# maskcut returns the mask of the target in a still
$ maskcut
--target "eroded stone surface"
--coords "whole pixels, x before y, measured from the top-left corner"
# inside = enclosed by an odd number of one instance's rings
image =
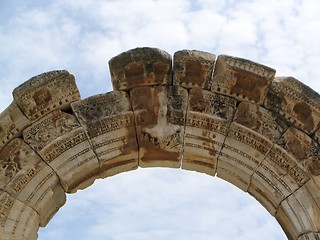
[[[64,70],[57,71],[53,71],[41,74],[32,78],[21,85],[15,89],[14,88],[13,95],[14,99],[17,104],[29,120],[33,122],[38,119],[42,116],[55,109],[65,109],[70,107],[70,103],[80,99],[80,95],[77,86],[76,87],[74,76]]]
[[[56,172],[60,178],[61,184],[67,192],[74,192],[78,189],[82,189],[92,184],[96,178],[100,178],[99,171],[99,164],[97,158],[92,149],[85,132],[77,120],[73,115],[56,110],[55,110],[31,125],[23,131],[23,138]]]
[[[265,66],[248,60],[224,55],[220,55],[217,59],[213,78],[212,91],[228,95],[236,98],[240,100],[245,100],[253,102],[258,104],[262,104],[265,98],[268,88],[275,74],[275,70]]]
[[[235,111],[237,102],[235,99],[225,96],[220,95],[198,88],[194,88],[190,90],[189,96],[186,127],[185,129],[184,152],[184,156],[182,164],[182,169],[193,170],[211,175],[215,175],[216,171],[216,164],[218,156],[226,136]]]
[[[238,107],[234,120],[234,122],[238,123],[268,138],[273,142],[277,142],[282,135],[288,127],[277,115],[258,105],[248,102],[241,102]]]
[[[320,227],[320,213],[319,204],[315,201],[320,199],[314,199],[306,187],[302,187],[296,191],[290,196],[281,203],[280,207],[277,212],[276,217],[280,224],[282,224],[287,232],[289,232],[289,235],[295,237],[291,239],[297,239],[299,236],[305,234],[303,233],[315,232],[319,231]]]
[[[71,105],[77,117],[87,133],[94,150],[100,162],[101,177],[105,177],[114,175],[118,173],[135,169],[138,167],[138,147],[136,137],[136,133],[131,103],[126,92],[116,91],[108,93],[94,96]]]
[[[24,239],[33,240],[37,240],[37,233],[39,226],[39,217],[36,211],[24,204],[18,200],[12,197],[6,192],[0,191],[0,239],[20,240]]]
[[[45,226],[51,218],[66,201],[65,193],[59,182],[59,180],[55,173],[22,139],[15,138],[4,147],[0,153],[0,189],[11,194],[11,195],[34,209],[39,213],[41,226]]]
[[[150,167],[154,166],[163,167],[171,167],[176,168],[180,167],[180,162],[182,155],[182,147],[184,131],[186,108],[187,104],[188,94],[186,90],[180,87],[172,86],[156,86],[152,87],[141,87],[133,88],[130,93],[134,113],[135,117],[137,136],[139,147],[139,166],[144,167]]]
[[[272,83],[267,95],[266,99],[264,104],[266,108],[283,116],[288,122],[292,123],[296,127],[304,131],[309,134],[315,132],[319,128],[320,116],[320,98],[318,94],[308,87],[302,83],[295,79],[291,77],[277,77]]]
[[[113,57],[109,62],[111,77],[114,90],[129,90],[134,87],[147,85],[168,84],[172,84],[172,64],[171,55],[166,52],[156,48],[136,48],[122,53],[117,56]]]
[[[174,72],[173,79],[173,84],[182,86],[188,88],[199,87],[207,90],[211,90],[212,78],[213,70],[216,56],[213,54],[205,52],[194,50],[182,50],[174,53],[174,64],[173,68]]]
[[[30,125],[30,122],[21,111],[18,107],[15,102],[12,102],[0,115],[0,150],[1,150],[4,145],[8,143],[11,139],[20,135],[23,129],[29,125]]]

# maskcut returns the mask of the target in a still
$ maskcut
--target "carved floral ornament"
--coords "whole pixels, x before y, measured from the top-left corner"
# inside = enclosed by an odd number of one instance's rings
[[[114,91],[81,99],[73,75],[64,70],[44,73],[28,80],[13,91],[14,101],[0,114],[0,240],[37,239],[38,226],[45,227],[52,217],[65,203],[66,193],[72,193],[89,186],[98,178],[104,178],[140,167],[172,167],[195,171],[222,178],[255,197],[277,220],[289,238],[294,240],[320,239],[320,96],[311,89],[292,77],[276,77],[273,69],[245,59],[222,55],[217,57],[213,54],[194,50],[184,50],[176,52],[173,57],[161,50],[153,48],[137,48],[120,54],[109,61],[112,82]]]

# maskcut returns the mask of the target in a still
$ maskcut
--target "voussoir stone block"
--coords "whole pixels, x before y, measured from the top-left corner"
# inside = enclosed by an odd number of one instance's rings
[[[220,93],[234,97],[241,101],[250,101],[261,105],[263,102],[267,93],[268,88],[271,82],[275,75],[275,70],[266,66],[244,59],[229,56],[225,55],[221,55],[217,58],[214,72],[213,81],[211,90]]]
[[[129,90],[134,87],[148,85],[156,85],[160,84],[164,85],[168,84],[172,84],[172,59],[170,54],[162,50],[155,48],[136,48],[120,54],[114,57],[109,61],[109,65],[111,76],[111,78],[114,90]]]
[[[315,200],[306,186],[303,186],[283,201],[280,206],[276,214],[276,218],[284,227],[285,232],[289,232],[289,235],[295,237],[291,239],[296,239],[300,236],[307,233],[316,233],[320,228],[320,218],[319,197]]]
[[[161,85],[149,87],[149,86],[133,88],[130,93],[135,119],[137,136],[139,148],[139,166],[144,167],[169,167],[176,168],[180,167],[180,163],[182,155],[182,150],[186,112],[188,93],[186,89],[176,86],[161,86]]]
[[[24,128],[31,124],[30,122],[21,111],[20,109],[15,102],[12,102],[0,115],[0,150],[13,138],[19,136]]]
[[[293,156],[294,156],[300,166],[307,172],[312,176],[316,176],[320,175],[320,167],[319,148],[318,144],[310,137],[306,133],[299,130],[291,126],[283,135],[277,144],[280,146]]]
[[[58,178],[53,170],[41,159],[39,155],[34,152],[35,151],[21,139],[15,138],[6,145],[0,152],[0,189],[8,193],[34,209],[40,214],[40,225],[45,226],[56,212],[58,211],[60,207],[64,205],[66,198],[64,190],[60,184]]]
[[[188,170],[192,170],[205,173],[211,175],[215,175],[216,171],[217,159],[226,136],[236,108],[237,102],[235,99],[198,88],[192,88],[189,93],[187,117],[185,130],[184,151],[184,155],[182,164],[182,168]]]
[[[39,223],[40,221],[39,216],[35,210],[9,195],[9,194],[0,190],[0,239],[9,240],[37,240],[37,232],[39,228]]]
[[[279,116],[260,106],[249,102],[240,102],[238,107],[234,118],[234,122],[238,123],[266,137],[273,142],[277,142],[282,135],[288,128],[287,124],[279,118]]]
[[[13,91],[13,97],[15,101],[19,107],[29,120],[33,122],[48,113],[55,109],[66,109],[70,108],[70,103],[80,99],[80,94],[76,85],[75,80],[73,75],[64,70],[53,71],[44,73],[34,77],[27,81],[22,84]]]
[[[134,121],[134,117],[130,100],[128,94],[123,91],[115,91],[104,94],[96,95],[72,104],[72,108],[74,112],[87,134],[100,163],[100,173],[102,178],[126,171],[133,170],[138,167],[138,146],[136,138],[136,133]]]
[[[59,177],[62,185],[67,192],[72,193],[80,189],[84,189],[93,183],[95,179],[100,177],[99,172],[99,162],[88,140],[86,133],[74,115],[63,112],[59,110],[55,110],[37,121],[23,131],[23,138],[43,159],[57,174]]]
[[[320,118],[320,99],[319,95],[307,86],[300,82],[296,79],[291,77],[277,77],[272,83],[264,103],[265,107],[276,113],[280,114],[284,118],[290,123],[309,134],[313,133],[319,128]]]
[[[213,69],[214,67],[216,56],[213,54],[201,51],[195,50],[182,50],[174,53],[174,64],[173,68],[174,72],[173,79],[173,84],[182,86],[188,88],[199,87],[206,90],[210,90],[211,89]]]

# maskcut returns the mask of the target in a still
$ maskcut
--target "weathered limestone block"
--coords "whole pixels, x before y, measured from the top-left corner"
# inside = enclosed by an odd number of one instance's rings
[[[292,236],[292,239],[297,239],[301,235],[308,233],[315,233],[319,231],[320,227],[320,213],[319,202],[319,198],[314,199],[308,190],[309,189],[305,186],[299,189],[282,202],[277,212],[276,217],[278,221],[283,227],[288,236]]]
[[[279,114],[285,118],[289,122],[298,128],[304,131],[309,134],[313,133],[319,128],[320,118],[320,99],[319,95],[307,86],[295,79],[291,77],[277,77],[272,83],[270,88],[267,94],[264,105],[268,109]]]
[[[104,94],[93,96],[84,100],[79,101],[72,104],[72,108],[75,114],[86,131],[91,143],[100,163],[100,174],[103,178],[117,174],[122,172],[136,169],[138,166],[138,146],[136,138],[136,133],[134,121],[134,117],[131,104],[127,92],[115,91]]]
[[[275,70],[266,66],[244,59],[224,55],[220,55],[217,59],[213,78],[212,91],[228,95],[236,98],[241,101],[245,100],[253,102],[258,104],[262,104],[264,100],[267,93],[267,90],[271,82],[275,75]]]
[[[135,119],[137,136],[139,148],[139,166],[144,167],[169,167],[176,168],[180,167],[180,163],[182,154],[182,150],[186,111],[188,94],[186,89],[176,86],[159,86],[147,87],[141,87],[133,88],[130,93]]]
[[[229,131],[222,148],[219,156],[218,161],[217,176],[228,181],[238,187],[244,191],[247,191],[249,186],[251,177],[273,145],[272,141],[260,134],[246,127],[235,122],[230,125]]]
[[[288,126],[280,119],[279,119],[277,115],[258,105],[248,102],[241,102],[238,107],[234,118],[234,122],[238,123],[266,137],[274,143],[278,141],[282,134],[287,130]]]
[[[66,109],[70,108],[70,103],[80,99],[80,94],[76,85],[75,82],[74,76],[64,70],[53,71],[44,73],[34,77],[27,81],[22,84],[13,91],[13,96],[15,101],[22,111],[30,121],[34,122],[41,117],[51,111],[55,109]]]
[[[171,55],[166,52],[156,48],[136,48],[120,54],[112,58],[109,62],[111,77],[112,82],[114,90],[129,90],[134,87],[140,86],[151,85],[163,84],[164,85],[168,84],[172,84],[172,62]]]
[[[21,111],[14,101],[0,114],[0,150],[13,138],[19,136],[24,128],[29,125],[30,125],[30,122]]]
[[[40,214],[40,225],[45,226],[54,214],[58,211],[60,207],[64,205],[66,198],[64,190],[61,186],[58,178],[55,173],[22,139],[15,138],[4,147],[0,153],[0,189],[10,194],[34,209]]]
[[[297,159],[299,166],[301,167],[312,176],[318,176],[320,173],[319,145],[311,138],[303,132],[291,126],[284,134],[277,144],[280,146]]]
[[[93,183],[96,178],[99,178],[99,164],[97,158],[92,149],[85,132],[75,117],[71,114],[65,113],[59,110],[55,110],[34,123],[23,131],[23,138],[43,159],[55,171],[59,177],[62,185],[67,192],[72,193],[79,189],[84,189]]]
[[[9,240],[37,240],[37,233],[39,226],[39,217],[36,211],[24,204],[18,200],[12,197],[6,192],[0,191],[0,239]]]
[[[310,177],[304,169],[300,166],[295,158],[283,148],[276,144],[275,144],[268,154],[265,160],[261,164],[255,173],[252,177],[251,184],[249,188],[249,193],[256,197],[259,202],[266,207],[266,208],[270,213],[274,214],[277,208],[281,202],[283,200],[293,192],[300,187],[306,182],[308,181]]]
[[[182,169],[192,170],[205,173],[211,175],[215,175],[216,171],[217,159],[226,136],[228,132],[228,128],[231,123],[236,107],[237,102],[235,99],[198,88],[194,88],[190,90],[189,96],[186,127],[185,128],[184,153],[182,165]]]
[[[213,54],[196,50],[182,50],[174,53],[174,63],[173,70],[174,68],[173,83],[175,85],[179,85],[188,88],[198,87],[202,88],[206,90],[211,90],[212,78],[213,70],[216,56]]]

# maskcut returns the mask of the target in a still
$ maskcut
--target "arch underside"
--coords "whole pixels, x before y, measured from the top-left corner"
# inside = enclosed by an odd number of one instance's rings
[[[89,186],[98,178],[104,178],[140,167],[169,167],[195,171],[224,179],[253,196],[275,217],[289,238],[301,240],[320,239],[320,171],[319,148],[320,99],[318,94],[292,77],[275,77],[275,70],[249,60],[223,55],[217,57],[213,54],[194,50],[177,51],[172,58],[168,53],[155,48],[137,48],[118,55],[109,61],[111,77],[114,91],[97,95],[81,100],[73,75],[64,70],[45,73],[32,78],[18,87],[13,92],[14,100],[0,116],[0,240],[37,239],[38,226],[45,227],[52,217],[66,203],[66,193],[74,193]]]

